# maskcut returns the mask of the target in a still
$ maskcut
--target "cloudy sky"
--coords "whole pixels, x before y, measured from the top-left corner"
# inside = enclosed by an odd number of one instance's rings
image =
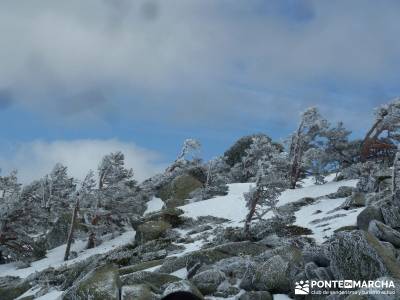
[[[178,152],[183,139],[190,136],[199,139],[203,145],[203,157],[208,158],[219,154],[237,138],[248,133],[264,132],[277,139],[287,136],[295,127],[299,112],[312,105],[318,106],[326,117],[333,122],[341,120],[359,136],[370,125],[373,108],[400,94],[399,76],[400,58],[400,1],[350,0],[337,1],[305,0],[81,0],[57,1],[5,0],[0,2],[0,166],[5,172],[17,167],[24,181],[45,174],[54,162],[61,161],[68,165],[73,175],[81,176],[87,168],[95,168],[102,154],[119,149],[126,151],[129,165],[135,169],[138,178],[142,179],[163,168]]]

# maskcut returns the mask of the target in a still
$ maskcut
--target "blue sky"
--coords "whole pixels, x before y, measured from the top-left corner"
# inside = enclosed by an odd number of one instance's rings
[[[149,0],[81,1],[75,0],[60,2],[45,0],[34,3],[27,1],[1,1],[0,6],[0,121],[0,167],[6,172],[17,167],[24,182],[45,174],[58,159],[68,165],[75,176],[82,176],[82,170],[95,167],[102,154],[122,148],[127,152],[129,163],[136,171],[138,177],[142,179],[160,170],[175,157],[183,140],[188,137],[198,138],[203,145],[202,154],[207,159],[220,154],[240,136],[262,131],[279,140],[294,131],[299,113],[309,106],[316,105],[331,122],[343,120],[356,136],[362,135],[371,122],[374,108],[399,95],[400,39],[399,1],[348,0],[344,1],[254,0],[169,0],[165,1]]]

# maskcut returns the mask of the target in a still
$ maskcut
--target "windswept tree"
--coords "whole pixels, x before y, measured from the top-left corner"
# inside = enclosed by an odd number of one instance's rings
[[[163,180],[167,181],[176,175],[190,168],[195,167],[199,167],[201,163],[200,155],[201,145],[199,141],[193,138],[189,138],[184,141],[180,152],[176,159],[166,170]]]
[[[387,156],[396,149],[396,145],[400,140],[400,97],[393,100],[393,101],[380,107],[376,110],[374,123],[364,138],[361,149],[361,158],[364,160],[370,157],[382,155],[383,156]]]
[[[90,229],[91,234],[94,230],[89,221],[88,212],[92,212],[97,210],[96,204],[97,205],[95,197],[96,185],[96,181],[94,173],[91,169],[81,183],[80,187],[78,191],[74,196],[75,203],[72,209],[72,215],[71,220],[70,227],[67,239],[67,243],[64,258],[65,261],[69,259],[70,251],[72,243],[74,237],[74,233],[77,226],[78,220],[78,216],[81,211],[81,207],[85,208],[84,209],[84,220],[90,224],[86,224]]]
[[[9,175],[5,176],[0,176],[0,203],[6,199],[12,197],[20,191],[21,185],[18,181],[17,176],[17,171],[13,170]]]
[[[303,168],[304,159],[304,155],[306,151],[315,146],[318,145],[318,138],[321,137],[328,126],[328,122],[324,119],[322,117],[316,108],[313,107],[306,110],[302,115],[300,123],[296,132],[292,135],[291,140],[289,156],[291,165],[289,172],[290,184],[290,188],[294,189],[299,181]]]
[[[195,139],[191,138],[184,140],[184,142],[181,151],[177,159],[178,160],[186,159],[189,158],[194,159],[198,159],[198,157],[201,147],[201,145],[199,141]]]
[[[226,170],[229,168],[222,157],[218,157],[209,161],[206,165],[206,176],[205,180],[204,185],[201,189],[201,197],[203,200],[208,199],[214,196],[219,195],[226,195],[228,190],[227,182],[230,180],[226,176]]]
[[[90,226],[92,229],[89,234],[87,248],[94,248],[97,244],[97,235],[96,233],[99,229],[100,221],[110,227],[113,227],[116,219],[123,218],[123,216],[130,212],[135,205],[133,197],[137,189],[137,183],[133,176],[133,170],[125,166],[125,157],[123,153],[119,151],[104,156],[98,168],[98,188],[95,193],[97,198],[94,210],[91,215],[90,220]]]
[[[43,196],[44,206],[48,211],[53,210],[63,209],[69,206],[69,197],[75,190],[76,185],[73,178],[68,176],[68,168],[60,163],[57,163],[53,168],[51,172],[42,182]]]
[[[254,219],[261,220],[267,213],[272,212],[275,218],[280,218],[277,208],[277,204],[279,200],[279,197],[284,190],[288,187],[288,182],[286,178],[285,166],[287,165],[287,159],[284,153],[282,153],[275,156],[270,161],[263,161],[259,160],[258,165],[258,172],[255,186],[251,186],[248,192],[244,194],[246,205],[248,212],[245,219],[244,231],[248,236],[251,224]]]
[[[109,190],[114,188],[121,184],[135,185],[136,182],[133,178],[133,170],[125,167],[125,158],[122,152],[118,151],[104,156],[98,168],[99,180],[98,186],[100,191]]]
[[[268,136],[259,134],[252,137],[252,141],[248,148],[244,150],[244,153],[240,162],[235,164],[232,169],[233,177],[237,180],[243,182],[251,181],[255,181],[259,170],[259,163],[268,164],[274,157],[278,155],[283,151],[283,147],[277,143],[273,143],[271,139]]]

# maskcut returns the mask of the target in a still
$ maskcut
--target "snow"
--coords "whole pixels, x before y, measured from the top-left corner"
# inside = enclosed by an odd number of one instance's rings
[[[41,296],[34,299],[47,300],[61,300],[62,298],[63,291],[53,290]],[[24,299],[27,297],[31,296],[35,296],[36,293],[40,291],[41,288],[38,286],[32,288],[17,298],[16,300],[20,299]]]
[[[283,192],[279,199],[278,205],[281,206],[288,203],[293,202],[305,197],[311,197],[315,198],[319,197],[333,193],[337,191],[339,187],[344,186],[355,187],[358,181],[359,180],[348,180],[344,181],[340,181],[336,182],[331,181],[322,185],[310,185],[302,188],[294,189],[289,189]]]
[[[183,269],[180,269],[170,274],[173,275],[182,279],[186,279],[187,275],[187,269],[185,268],[181,268]]]
[[[40,297],[34,299],[37,300],[61,300],[62,298],[63,291],[58,291],[54,290]]]
[[[335,212],[330,211],[338,207],[346,200],[344,198],[336,199],[323,198],[323,196],[336,192],[338,188],[344,186],[355,187],[358,181],[356,180],[332,181],[335,177],[332,175],[326,178],[328,182],[322,185],[314,185],[312,179],[306,178],[303,182],[303,187],[284,191],[279,198],[278,207],[301,199],[305,197],[321,198],[311,205],[305,206],[295,213],[296,219],[296,225],[311,229],[313,233],[311,236],[315,238],[317,242],[323,242],[326,236],[332,235],[333,231],[340,227],[355,224],[357,215],[363,208],[351,210],[339,210]],[[227,195],[223,196],[219,196],[206,200],[192,203],[179,207],[183,210],[186,217],[196,218],[202,216],[211,216],[228,219],[230,222],[226,225],[233,226],[242,226],[245,217],[247,213],[243,193],[247,192],[254,183],[237,183],[233,184],[229,184],[229,191]],[[196,250],[201,247],[200,243],[186,245],[185,253]],[[329,220],[317,223],[310,223],[318,219],[331,217],[338,214],[343,216],[333,218]],[[266,214],[266,219],[273,214]],[[319,209],[320,213],[314,214]]]
[[[243,193],[247,192],[254,183],[237,183],[233,184],[229,184],[229,190],[228,195],[215,197],[207,200],[191,203],[180,207],[184,212],[186,217],[196,218],[200,216],[205,216],[209,215],[222,218],[228,219],[231,221],[230,225],[237,226],[239,227],[247,213]],[[293,202],[305,197],[311,197],[315,198],[333,193],[337,191],[340,186],[349,186],[353,187],[357,184],[357,180],[345,180],[347,181],[332,182],[334,181],[321,185],[313,185],[308,181],[305,187],[291,190],[287,190],[283,192],[279,199],[278,206]]]
[[[333,209],[338,207],[345,202],[346,198],[331,199],[323,198],[312,204],[301,208],[300,210],[295,213],[296,219],[295,224],[302,227],[306,227],[312,230],[314,234],[310,235],[315,238],[316,242],[321,243],[325,241],[327,237],[330,237],[333,233],[333,231],[343,226],[356,225],[356,220],[358,215],[363,209],[363,207],[351,210],[344,210],[342,209],[333,211]],[[318,219],[329,218],[332,217],[332,219],[323,221]],[[320,211],[319,214],[315,212]],[[313,221],[318,221],[314,223]]]
[[[148,202],[147,203],[147,208],[144,214],[147,214],[161,210],[164,205],[164,203],[160,198],[154,197]]]
[[[167,257],[180,257],[184,255],[195,251],[200,250],[204,243],[204,241],[202,240],[196,240],[192,243],[182,244],[178,244],[185,247],[185,249],[181,252],[180,253],[169,256]]]
[[[288,296],[289,295],[281,294],[275,294],[274,296],[273,294],[273,299],[276,300],[290,300],[293,299]]]
[[[39,292],[41,288],[39,287],[41,286],[35,286],[33,287],[18,297],[17,300],[20,299],[21,299],[25,298],[29,296],[33,296],[38,292]]]
[[[45,258],[31,263],[30,267],[22,269],[16,269],[15,263],[6,264],[0,265],[0,273],[3,276],[9,275],[10,276],[17,276],[22,278],[26,278],[32,273],[41,271],[49,267],[58,268],[65,265],[70,265],[80,261],[82,261],[94,255],[106,253],[115,248],[132,242],[135,236],[135,233],[131,228],[118,237],[105,241],[97,247],[90,249],[85,249],[86,241],[82,240],[77,241],[72,245],[71,250],[78,252],[78,257],[64,262],[63,259],[66,245],[65,244],[53,249],[49,250]]]
[[[228,195],[222,196],[218,196],[207,200],[191,203],[184,206],[180,207],[184,212],[186,217],[196,218],[202,216],[206,216],[211,215],[211,216],[223,218],[231,220],[235,225],[239,226],[239,223],[243,220],[245,215],[247,214],[247,210],[243,196],[243,193],[248,191],[252,183],[237,183],[233,184],[229,184],[229,191]]]

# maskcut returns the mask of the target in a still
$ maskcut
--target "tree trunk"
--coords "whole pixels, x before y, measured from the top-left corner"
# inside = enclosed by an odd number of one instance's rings
[[[291,189],[295,189],[298,180],[300,168],[299,164],[300,164],[302,152],[301,154],[301,133],[303,129],[304,125],[304,121],[302,120],[298,128],[295,136],[293,136],[292,141],[290,148],[291,166],[289,177],[290,181],[290,187]]]
[[[300,166],[301,156],[301,151],[297,145],[295,150],[294,157],[292,162],[290,176],[290,187],[291,189],[295,189],[300,175]]]
[[[367,133],[362,142],[361,147],[361,157],[362,161],[365,161],[370,153],[370,149],[371,143],[372,142],[377,139],[380,134],[382,130],[377,130],[378,127],[383,120],[384,119],[378,119],[373,125]]]
[[[255,213],[257,204],[258,202],[258,196],[259,195],[255,194],[252,203],[251,201],[251,206],[245,220],[244,231],[245,234],[248,235],[249,235],[250,228],[251,222]]]
[[[69,257],[71,245],[72,244],[74,229],[75,229],[75,225],[79,209],[79,196],[77,196],[76,202],[74,208],[72,217],[71,222],[70,228],[67,240],[67,244],[64,257],[64,261],[67,261]]]
[[[92,231],[89,235],[87,246],[87,249],[90,249],[95,247],[96,245],[96,236],[94,232]]]

